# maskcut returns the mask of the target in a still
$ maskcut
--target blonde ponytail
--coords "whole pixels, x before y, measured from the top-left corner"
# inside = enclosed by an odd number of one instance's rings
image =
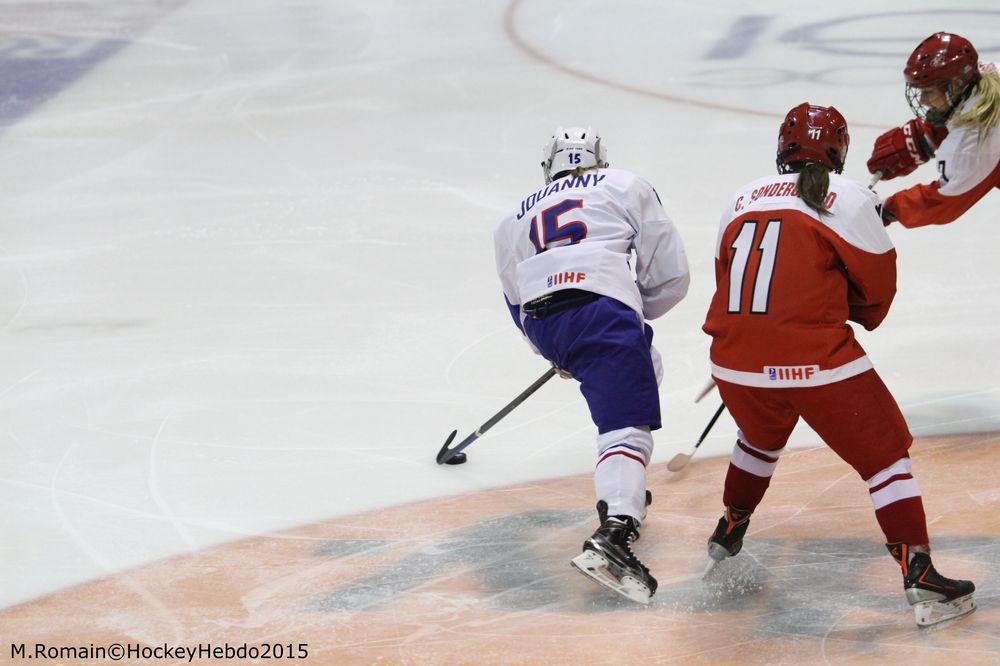
[[[1000,74],[995,69],[984,72],[976,86],[976,92],[977,98],[970,109],[955,118],[952,124],[956,127],[972,127],[980,130],[979,143],[984,142],[986,138],[1000,123]]]

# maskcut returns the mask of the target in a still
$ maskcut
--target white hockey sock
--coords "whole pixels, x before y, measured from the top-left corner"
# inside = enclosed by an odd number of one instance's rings
[[[608,503],[608,515],[629,515],[640,523],[645,512],[646,467],[653,449],[653,439],[648,427],[629,427],[599,435],[597,439],[598,451],[598,462],[595,471],[595,490],[597,499]]]

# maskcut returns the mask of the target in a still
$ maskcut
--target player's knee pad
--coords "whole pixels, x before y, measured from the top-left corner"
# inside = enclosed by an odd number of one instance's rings
[[[773,475],[780,455],[784,451],[784,447],[773,451],[766,451],[755,447],[748,442],[742,431],[738,431],[738,438],[733,449],[730,462],[734,466],[752,475],[764,478],[768,478]]]
[[[633,459],[645,466],[649,463],[653,449],[653,438],[648,426],[632,426],[607,432],[598,435],[597,440],[598,464],[612,456],[622,455]]]

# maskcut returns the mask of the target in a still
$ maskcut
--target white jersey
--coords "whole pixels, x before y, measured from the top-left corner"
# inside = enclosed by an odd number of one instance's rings
[[[953,117],[947,125],[949,132],[935,153],[939,177],[937,181],[928,185],[920,184],[895,193],[886,200],[885,207],[905,227],[916,227],[933,224],[947,224],[955,220],[993,189],[1000,186],[1000,127],[995,126],[988,130],[975,126],[957,126]],[[978,91],[965,102],[955,115],[957,117],[973,108],[979,100]],[[996,65],[992,63],[979,63],[983,74],[996,72]]]
[[[948,124],[949,134],[942,142],[936,153],[936,159],[939,176],[939,193],[946,196],[958,196],[968,192],[987,179],[996,169],[1000,159],[1000,128],[995,128],[984,137],[978,127],[956,127],[953,122],[955,118],[970,110],[979,100],[979,93],[971,96],[954,115]],[[997,66],[993,63],[981,63],[980,67],[983,72],[996,72]]]
[[[665,212],[655,191],[647,182],[630,172],[618,169],[596,169],[559,179],[529,195],[497,225],[494,234],[497,268],[506,298],[512,306],[518,306],[552,292],[572,288],[609,296],[627,305],[646,318],[653,319],[666,313],[685,296],[689,282],[689,270],[682,241],[674,225]],[[629,263],[633,249],[636,259],[634,276]]]

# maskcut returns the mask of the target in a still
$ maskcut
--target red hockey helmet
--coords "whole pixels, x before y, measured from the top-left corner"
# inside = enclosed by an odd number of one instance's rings
[[[934,125],[944,125],[959,106],[968,98],[979,79],[978,54],[971,42],[956,34],[938,32],[923,40],[911,54],[903,71],[907,85],[906,92],[908,103],[916,116]]]
[[[956,77],[978,78],[978,54],[971,42],[958,35],[942,32],[938,32],[923,40],[911,54],[904,69],[904,76],[907,84],[918,87],[927,87],[947,82]]]
[[[777,163],[779,173],[789,173],[797,171],[800,164],[807,162],[817,162],[838,173],[842,172],[847,155],[850,139],[846,119],[833,107],[812,106],[806,101],[789,111],[780,127],[778,140]]]

